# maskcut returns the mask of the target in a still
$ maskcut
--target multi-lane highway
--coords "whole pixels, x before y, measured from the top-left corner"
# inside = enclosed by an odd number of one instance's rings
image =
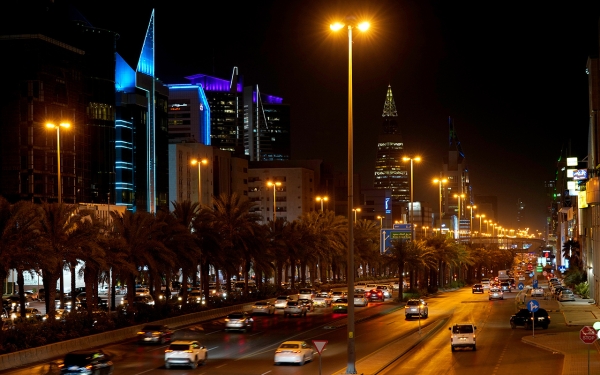
[[[508,293],[504,301],[488,301],[487,294],[472,294],[470,288],[457,291],[444,293],[427,299],[429,306],[429,318],[421,320],[422,325],[444,323],[443,327],[397,361],[380,373],[391,374],[407,373],[422,374],[497,374],[514,373],[529,370],[543,371],[547,375],[561,374],[562,357],[521,343],[520,338],[531,333],[521,329],[512,330],[508,323],[509,316],[515,311],[514,294]],[[191,327],[200,332],[201,343],[208,348],[208,362],[194,370],[186,368],[164,369],[164,351],[167,345],[139,345],[134,339],[102,348],[111,356],[115,366],[115,374],[133,375],[150,374],[246,374],[250,375],[281,374],[319,374],[319,357],[315,354],[315,360],[302,366],[274,366],[273,359],[275,349],[282,342],[288,340],[329,340],[322,356],[322,374],[335,374],[344,373],[347,362],[347,353],[345,315],[333,315],[330,309],[324,308],[310,313],[305,317],[284,317],[281,310],[272,316],[256,316],[253,330],[247,333],[225,332],[223,319],[204,322]],[[361,373],[360,365],[370,354],[418,329],[419,320],[405,320],[403,308],[392,302],[370,304],[367,308],[356,308],[356,347],[357,369]],[[477,326],[477,351],[464,350],[451,353],[448,327],[452,322],[474,322]],[[3,374],[48,374],[57,373],[58,359],[43,364],[3,372]],[[561,316],[554,314],[550,329],[543,332],[560,331],[564,326]]]

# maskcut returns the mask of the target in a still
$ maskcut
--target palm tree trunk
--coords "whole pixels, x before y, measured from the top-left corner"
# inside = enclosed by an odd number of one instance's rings
[[[76,298],[77,297],[75,292],[76,286],[76,274],[75,267],[71,265],[70,268],[71,280],[70,284],[71,296],[71,306],[75,306]]]
[[[17,269],[17,281],[18,289],[19,301],[20,309],[19,309],[21,317],[25,317],[25,300],[24,287],[24,283],[23,270],[21,269]]]

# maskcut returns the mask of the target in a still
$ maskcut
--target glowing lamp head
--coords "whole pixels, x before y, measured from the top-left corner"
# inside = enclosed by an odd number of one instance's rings
[[[341,29],[345,26],[345,24],[338,22],[335,23],[330,25],[330,29],[334,31],[337,31]]]
[[[369,29],[370,25],[370,23],[368,22],[363,22],[358,25],[358,29],[364,32],[365,31]]]

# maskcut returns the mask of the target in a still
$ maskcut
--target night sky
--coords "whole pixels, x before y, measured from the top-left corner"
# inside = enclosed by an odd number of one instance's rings
[[[474,195],[497,195],[499,205],[498,222],[505,227],[516,228],[516,208],[519,197],[525,204],[525,227],[543,231],[549,200],[545,195],[544,181],[555,179],[557,159],[568,154],[583,159],[587,154],[588,106],[586,64],[588,56],[597,56],[600,0],[552,3],[545,1],[515,1],[486,3],[466,1],[355,1],[297,0],[227,2],[72,0],[74,4],[95,27],[110,29],[120,33],[117,50],[135,68],[152,8],[156,11],[156,36],[157,76],[166,83],[182,83],[187,75],[202,73],[229,79],[233,67],[237,66],[246,84],[258,84],[263,93],[279,96],[292,107],[292,157],[296,159],[323,159],[345,174],[347,155],[347,31],[331,33],[329,24],[350,14],[371,21],[372,28],[365,35],[355,30],[353,49],[355,171],[361,175],[361,186],[372,187],[376,147],[387,86],[391,84],[408,155],[420,155],[424,160],[414,168],[415,200],[429,202],[433,208],[437,207],[438,185],[432,183],[433,178],[439,176],[442,160],[448,148],[448,116],[452,117],[467,160]]]

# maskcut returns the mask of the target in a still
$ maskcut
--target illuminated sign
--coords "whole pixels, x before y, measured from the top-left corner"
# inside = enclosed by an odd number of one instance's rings
[[[575,180],[584,180],[588,179],[588,173],[587,169],[578,169],[573,172],[573,174],[572,178]]]
[[[568,169],[566,170],[567,178],[573,178],[573,175],[575,171],[575,169]]]
[[[390,210],[389,205],[391,198],[385,198],[385,210],[386,214],[390,214],[391,212],[391,208]]]
[[[586,208],[588,207],[587,200],[587,196],[586,191],[578,191],[578,201],[577,199],[578,204],[578,208],[583,209],[581,208]]]
[[[578,165],[578,161],[576,157],[570,157],[568,158],[567,159],[567,166],[576,166]]]

